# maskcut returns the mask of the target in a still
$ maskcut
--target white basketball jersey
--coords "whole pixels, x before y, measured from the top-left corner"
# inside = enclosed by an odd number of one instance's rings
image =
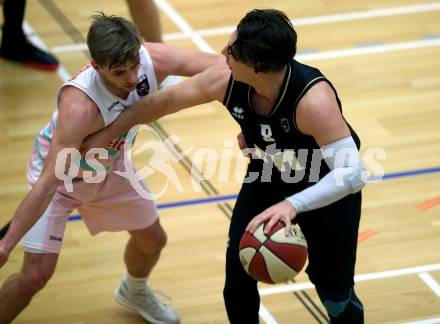
[[[123,111],[128,108],[142,97],[152,92],[157,90],[158,86],[152,61],[145,47],[141,45],[140,52],[140,64],[136,89],[129,93],[127,99],[121,99],[110,92],[103,83],[99,75],[90,64],[84,67],[71,79],[63,84],[60,88],[57,98],[57,105],[59,105],[60,97],[62,90],[65,86],[73,86],[85,92],[96,104],[102,116],[106,126],[113,122],[119,115]],[[40,175],[44,165],[44,161],[47,155],[54,130],[56,126],[58,115],[58,109],[53,114],[51,120],[38,134],[35,143],[34,151],[30,162],[28,176],[33,183]],[[126,134],[125,134],[113,140],[107,148],[109,158],[105,161],[100,161],[108,171],[113,165],[118,160],[123,149]],[[87,165],[84,160],[81,160],[81,170],[93,170],[94,166]]]
[[[58,105],[59,103],[59,96],[63,88],[68,85],[76,87],[85,92],[97,105],[103,117],[106,126],[112,122],[118,117],[120,113],[133,104],[142,97],[153,91],[157,90],[157,83],[153,65],[150,57],[145,47],[141,45],[140,54],[140,66],[138,74],[138,79],[136,89],[129,93],[127,99],[121,99],[110,92],[103,83],[98,73],[89,64],[85,67],[75,76],[70,80],[63,84],[58,93]]]

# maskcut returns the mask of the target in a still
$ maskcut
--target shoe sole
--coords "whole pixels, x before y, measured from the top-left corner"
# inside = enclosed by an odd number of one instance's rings
[[[9,57],[8,56],[0,55],[0,58],[19,64],[23,64],[35,70],[43,71],[48,72],[56,72],[59,67],[59,63],[49,64],[43,64],[32,61],[20,60]]]
[[[114,297],[117,302],[122,306],[127,308],[138,313],[139,314],[147,321],[152,324],[169,324],[168,322],[158,321],[150,316],[149,314],[143,311],[139,308],[135,306],[134,306],[125,298],[118,293],[119,289],[119,285],[114,292]],[[178,322],[173,322],[176,323],[180,323]]]
[[[57,70],[59,66],[59,64],[43,64],[30,61],[26,61],[25,64],[29,67],[38,70],[42,71],[53,72]]]

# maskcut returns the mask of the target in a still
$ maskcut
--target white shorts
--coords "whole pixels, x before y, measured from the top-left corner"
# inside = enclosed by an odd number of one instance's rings
[[[123,157],[116,162],[112,171],[107,174],[103,182],[95,184],[85,182],[81,180],[73,181],[73,192],[67,192],[63,184],[58,187],[51,202],[41,217],[22,239],[22,244],[26,250],[41,250],[45,252],[56,253],[60,252],[65,229],[69,216],[74,209],[78,210],[90,233],[94,235],[102,231],[116,231],[142,229],[152,225],[158,218],[158,213],[154,201],[143,198],[137,194],[128,180],[114,173],[115,170],[124,171]],[[28,170],[28,177],[31,187],[33,177],[29,175],[32,170]],[[146,191],[145,183],[140,183]]]

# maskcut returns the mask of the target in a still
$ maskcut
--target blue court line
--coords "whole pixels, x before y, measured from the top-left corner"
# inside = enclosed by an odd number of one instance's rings
[[[415,170],[403,171],[394,173],[386,174],[383,177],[384,180],[386,180],[405,177],[421,175],[436,173],[440,172],[440,167],[435,167],[431,168],[428,168]],[[369,178],[370,181],[379,179],[382,177],[376,177],[374,176]]]
[[[229,195],[224,195],[212,197],[196,199],[159,204],[157,206],[158,209],[164,209],[175,208],[205,204],[223,202],[236,199],[238,195],[236,194],[231,194]],[[435,173],[440,173],[440,167],[432,167],[434,168],[429,168],[414,170],[404,171],[393,173],[386,174],[382,177],[373,176],[368,179],[372,181],[380,179],[387,180],[406,177],[422,175],[430,174]],[[76,221],[81,219],[81,215],[72,215],[69,217],[69,221]]]

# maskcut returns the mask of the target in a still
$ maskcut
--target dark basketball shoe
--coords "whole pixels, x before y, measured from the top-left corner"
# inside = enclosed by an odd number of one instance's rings
[[[17,44],[17,42],[10,43],[6,46],[6,42],[2,42],[0,49],[0,57],[17,62],[25,64],[32,68],[40,70],[49,71],[56,71],[59,65],[57,58],[50,54],[36,47],[30,43],[25,40],[24,42],[19,42],[22,44]]]

